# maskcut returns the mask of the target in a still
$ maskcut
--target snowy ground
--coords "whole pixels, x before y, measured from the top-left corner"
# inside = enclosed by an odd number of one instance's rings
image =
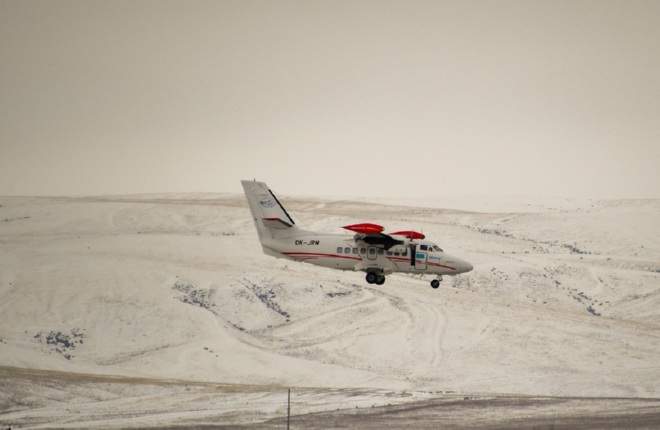
[[[660,419],[660,200],[602,201],[530,198],[458,199],[418,202],[354,201],[280,198],[296,222],[305,228],[341,233],[340,225],[372,221],[393,230],[420,229],[448,252],[474,263],[473,272],[445,280],[439,290],[430,289],[427,279],[394,274],[380,287],[365,284],[362,273],[340,272],[263,256],[243,196],[194,194],[74,198],[0,198],[0,425],[13,424],[13,428],[107,428],[221,425],[277,426],[286,411],[286,390],[292,388],[292,412],[306,428],[332,427],[327,419],[359,419],[361,428],[380,421],[371,411],[407,411],[395,426],[436,423],[467,427],[512,426],[515,419],[532,410],[538,412],[535,423],[577,426],[568,416],[586,417],[621,412],[604,428],[639,416],[639,427]],[[480,421],[467,421],[466,408],[488,414]]]

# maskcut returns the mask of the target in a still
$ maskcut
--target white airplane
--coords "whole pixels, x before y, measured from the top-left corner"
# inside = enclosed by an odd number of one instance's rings
[[[253,181],[242,181],[243,186],[264,253],[270,256],[304,262],[335,269],[361,271],[366,272],[366,281],[370,284],[382,285],[385,281],[385,276],[395,272],[437,275],[431,282],[432,288],[438,288],[443,275],[455,275],[470,271],[474,268],[470,263],[447,254],[433,242],[425,240],[424,234],[413,231],[401,231],[385,234],[382,226],[369,223],[354,224],[342,227],[355,233],[354,235],[322,234],[298,228],[282,205],[265,183]]]

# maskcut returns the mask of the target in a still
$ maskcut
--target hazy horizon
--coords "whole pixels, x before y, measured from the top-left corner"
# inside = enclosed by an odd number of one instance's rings
[[[411,196],[510,195],[573,197],[607,199],[660,197],[660,1],[501,1],[190,1],[93,2],[83,1],[0,1],[0,195],[54,196],[113,195],[190,192],[241,193],[240,180],[257,178],[281,194],[331,196]]]

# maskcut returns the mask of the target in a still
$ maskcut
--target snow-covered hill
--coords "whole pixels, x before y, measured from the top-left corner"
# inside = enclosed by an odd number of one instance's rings
[[[426,279],[394,274],[381,286],[367,285],[362,273],[341,272],[263,256],[243,196],[192,194],[71,198],[0,198],[0,361],[6,380],[13,368],[138,378],[267,387],[320,387],[329,390],[367,390],[403,393],[461,393],[660,398],[660,215],[660,200],[588,201],[509,201],[512,212],[493,202],[455,199],[452,209],[443,209],[441,200],[418,206],[336,200],[280,198],[298,224],[307,228],[339,233],[347,223],[374,222],[395,229],[420,229],[444,249],[475,264],[473,272],[445,280],[437,291],[430,288]],[[46,406],[55,416],[72,403],[70,399],[56,406],[35,394],[16,395],[16,386],[0,395],[0,424],[5,421],[33,423]],[[405,397],[390,396],[388,402],[406,401]]]

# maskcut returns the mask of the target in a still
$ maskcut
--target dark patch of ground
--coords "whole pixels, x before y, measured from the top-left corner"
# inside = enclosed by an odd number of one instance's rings
[[[648,398],[543,397],[484,394],[468,396],[453,394],[432,399],[379,407],[342,409],[332,411],[297,415],[295,399],[291,405],[290,429],[548,429],[660,429],[660,399]],[[193,392],[208,397],[232,396],[247,392],[268,393],[284,391],[283,387],[246,385],[214,384],[187,381],[161,380],[78,374],[6,367],[0,366],[0,424],[8,425],[3,419],[6,413],[49,407],[66,399],[41,399],[33,393],[41,387],[52,388],[66,391],[66,387],[83,387],[100,389],[121,396],[134,396],[136,387],[143,396],[150,387],[154,387],[154,393],[162,393],[162,387],[167,386],[173,396]],[[199,417],[188,413],[197,406],[194,402],[186,406],[193,409],[179,410],[174,424],[164,426],[162,421],[150,427],[144,426],[141,418],[173,412],[164,404],[165,409],[130,411],[137,420],[130,428],[201,429],[249,429],[266,430],[288,428],[285,412],[277,419],[263,415],[260,422],[258,410],[251,411],[248,425],[242,413],[213,415],[206,413]],[[58,422],[49,427],[47,417],[39,415],[13,423],[18,428],[39,425],[45,428],[58,428]],[[311,395],[327,392],[327,388],[296,389]],[[79,393],[71,399],[74,405],[81,401]],[[105,421],[103,428],[119,428]],[[351,390],[332,390],[346,393],[347,399],[351,394]]]

